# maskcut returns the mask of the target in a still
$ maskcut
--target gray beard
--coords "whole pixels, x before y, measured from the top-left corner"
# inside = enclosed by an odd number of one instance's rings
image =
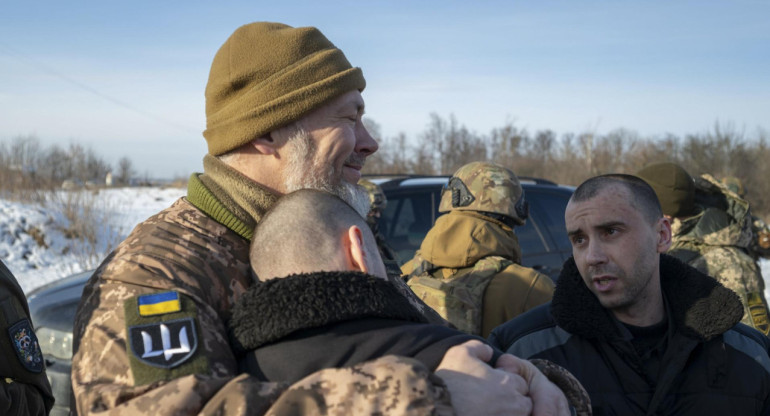
[[[370,203],[367,191],[363,187],[340,180],[339,183],[335,183],[336,170],[333,165],[316,160],[317,148],[307,132],[299,128],[296,133],[288,139],[286,144],[291,150],[287,158],[287,166],[285,176],[286,189],[288,193],[302,189],[312,189],[324,191],[337,196],[347,203],[360,215],[365,219],[370,209]]]

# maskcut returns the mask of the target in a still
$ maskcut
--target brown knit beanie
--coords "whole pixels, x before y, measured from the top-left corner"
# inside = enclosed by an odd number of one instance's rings
[[[687,217],[695,214],[696,210],[694,202],[695,187],[693,178],[680,166],[676,164],[667,162],[649,164],[635,174],[644,180],[653,188],[657,195],[664,215],[669,215],[673,217]]]
[[[329,101],[349,91],[365,89],[365,82],[361,69],[352,67],[341,50],[337,49],[318,29],[311,27],[294,28],[280,23],[257,22],[242,26],[233,33],[218,51],[213,60],[205,93],[206,99],[207,128],[203,134],[208,143],[209,153],[213,155],[223,154],[298,119]]]

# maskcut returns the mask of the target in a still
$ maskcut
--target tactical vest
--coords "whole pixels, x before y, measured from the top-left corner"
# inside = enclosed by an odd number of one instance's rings
[[[471,334],[480,335],[482,327],[483,301],[485,290],[494,276],[514,262],[500,256],[489,256],[480,260],[471,268],[466,268],[447,277],[442,277],[442,268],[437,268],[430,263],[424,260],[418,265],[410,275],[407,283],[417,296],[460,330]]]

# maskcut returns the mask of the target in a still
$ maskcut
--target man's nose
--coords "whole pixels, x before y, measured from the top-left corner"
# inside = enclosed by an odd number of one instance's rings
[[[594,241],[589,242],[589,244],[586,253],[586,262],[590,265],[602,264],[607,262],[607,257],[602,243]]]
[[[378,150],[379,146],[375,139],[370,135],[363,123],[364,122],[360,122],[356,130],[356,142],[355,153],[363,153],[366,157],[372,154]]]

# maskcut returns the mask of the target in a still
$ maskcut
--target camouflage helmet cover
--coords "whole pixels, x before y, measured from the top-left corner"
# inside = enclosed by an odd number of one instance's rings
[[[369,197],[370,205],[370,210],[377,210],[381,211],[385,210],[387,203],[387,198],[381,188],[376,184],[366,179],[361,179],[358,184],[364,188],[367,192]]]
[[[745,196],[745,189],[740,179],[736,177],[732,176],[726,176],[721,181],[724,186],[742,198],[746,197]]]
[[[528,215],[528,207],[524,198],[524,193],[519,180],[512,171],[497,164],[485,162],[472,162],[458,169],[443,190],[439,208],[439,212],[447,212],[453,210],[465,210],[495,213],[509,217],[513,220],[516,225],[523,225]]]

